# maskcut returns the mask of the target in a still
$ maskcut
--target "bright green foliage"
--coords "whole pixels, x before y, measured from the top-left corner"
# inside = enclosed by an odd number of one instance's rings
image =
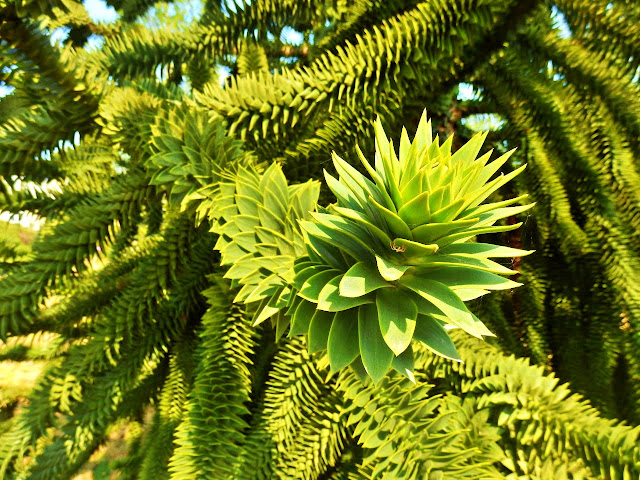
[[[269,70],[268,59],[264,50],[260,45],[255,44],[248,40],[243,43],[240,49],[237,62],[238,70],[238,75],[246,75],[251,73],[266,72]]]
[[[338,203],[312,214],[313,221],[300,222],[306,233],[307,256],[296,260],[293,283],[302,299],[292,301],[291,312],[306,301],[316,303],[317,315],[327,317],[327,350],[332,369],[336,370],[357,361],[377,383],[391,366],[411,377],[411,342],[417,327],[420,341],[437,353],[456,359],[455,350],[442,327],[458,327],[477,337],[493,334],[465,307],[463,301],[480,297],[492,290],[509,289],[519,285],[500,276],[518,273],[492,261],[488,257],[515,257],[529,252],[488,244],[463,243],[478,234],[513,230],[521,225],[493,226],[500,219],[520,213],[532,205],[509,207],[521,198],[488,204],[481,203],[525,167],[521,167],[506,176],[492,177],[508,159],[508,153],[488,164],[490,152],[476,160],[484,136],[478,135],[452,155],[450,149],[453,136],[442,144],[431,138],[431,125],[423,115],[412,143],[404,130],[397,153],[378,122],[376,126],[375,168],[359,153],[370,180],[334,154],[334,166],[339,175],[339,180],[326,173],[327,183]],[[381,335],[393,356],[383,350],[368,356],[369,338]],[[316,333],[314,317],[309,326],[310,343]],[[332,312],[332,320],[322,312]]]
[[[219,118],[210,119],[207,113],[186,105],[181,108],[159,113],[155,118],[150,130],[154,140],[151,147],[153,153],[146,162],[150,173],[154,172],[149,184],[166,187],[169,191],[168,200],[171,205],[187,207],[190,202],[200,200],[203,196],[197,191],[206,186],[217,186],[225,173],[228,177],[242,162],[244,155],[239,144],[226,136],[224,126]]]
[[[281,169],[274,164],[261,175],[242,168],[235,176],[235,184],[221,182],[217,196],[207,205],[218,240],[215,248],[221,252],[221,265],[231,266],[225,276],[241,287],[234,301],[259,304],[254,315],[254,326],[271,318],[278,338],[290,327],[289,335],[307,333],[310,353],[326,350],[333,372],[352,364],[378,382],[391,366],[411,378],[413,361],[410,346],[417,327],[419,339],[435,352],[459,361],[444,328],[461,328],[473,336],[493,335],[462,302],[482,296],[492,290],[508,290],[520,284],[499,276],[517,274],[488,257],[513,257],[531,252],[488,244],[464,243],[479,234],[515,230],[520,224],[493,226],[499,220],[526,211],[531,205],[510,207],[521,198],[486,204],[481,203],[524,169],[524,165],[505,176],[492,177],[509,158],[509,153],[489,163],[490,152],[476,159],[484,138],[480,134],[452,155],[450,149],[452,136],[441,146],[437,138],[432,142],[431,125],[424,114],[412,143],[404,130],[397,154],[378,121],[376,128],[375,168],[361,157],[372,182],[336,155],[333,162],[340,180],[326,174],[327,184],[339,202],[314,212],[320,188],[316,182],[289,186]],[[177,189],[183,177],[172,183]]]
[[[289,186],[280,167],[273,165],[266,170],[263,175],[258,175],[254,170],[240,169],[235,178],[235,184],[221,182],[218,195],[211,203],[210,217],[213,221],[212,231],[219,236],[215,248],[221,252],[221,265],[230,267],[225,276],[233,280],[235,284],[242,286],[234,300],[248,303],[260,301],[254,321],[256,325],[277,314],[278,338],[291,320],[285,314],[284,308],[290,303],[292,293],[290,271],[296,259],[304,254],[304,239],[297,221],[310,217],[310,213],[315,207],[319,191],[319,183],[310,181],[305,184]]]
[[[0,212],[16,216],[35,214],[43,223],[30,251],[19,251],[13,238],[0,243],[0,338],[51,331],[57,347],[20,414],[0,427],[0,479],[69,480],[85,464],[115,423],[136,425],[129,453],[112,465],[122,479],[488,479],[639,479],[640,361],[640,91],[640,6],[629,0],[392,0],[298,0],[204,1],[201,14],[190,5],[166,3],[152,19],[149,0],[106,0],[120,16],[114,23],[94,23],[80,0],[0,0],[0,131]]]

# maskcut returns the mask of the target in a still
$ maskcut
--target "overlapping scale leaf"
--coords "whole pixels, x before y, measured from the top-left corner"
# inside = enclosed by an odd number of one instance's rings
[[[430,122],[423,115],[413,142],[403,129],[398,151],[387,137],[379,120],[375,126],[376,151],[373,165],[358,151],[366,176],[334,154],[333,162],[338,178],[326,173],[327,184],[337,199],[337,203],[313,213],[311,219],[300,223],[305,232],[307,255],[297,260],[293,270],[298,297],[293,300],[295,333],[308,329],[310,351],[327,349],[331,368],[336,371],[349,363],[357,371],[378,383],[391,367],[412,379],[412,340],[417,339],[437,354],[459,361],[455,347],[446,329],[459,328],[479,338],[494,335],[463,303],[493,291],[511,289],[520,285],[507,277],[517,272],[491,259],[525,255],[531,252],[488,244],[468,242],[478,234],[509,231],[520,227],[518,223],[499,223],[529,209],[533,205],[517,205],[523,197],[492,203],[482,203],[526,167],[521,166],[506,174],[495,175],[508,160],[510,152],[490,162],[491,152],[478,157],[485,135],[477,135],[455,152],[451,151],[452,137],[443,142],[432,138]],[[310,321],[303,320],[302,311],[307,317],[313,309],[308,303],[315,305],[316,311]]]
[[[298,185],[288,185],[281,168],[274,164],[261,174],[255,169],[240,167],[232,182],[220,182],[219,192],[211,204],[215,206],[208,212],[212,223],[212,231],[219,235],[215,248],[221,252],[221,264],[230,266],[225,276],[233,281],[234,285],[241,286],[235,300],[247,303],[259,302],[253,323],[258,324],[271,318],[280,336],[291,322],[291,315],[285,315],[285,311],[293,314],[292,271],[295,260],[304,254],[304,242],[299,220],[311,219],[310,212],[315,208],[319,193],[319,183],[312,181]]]
[[[203,188],[207,193],[211,188],[216,189],[221,179],[229,178],[239,165],[245,163],[251,157],[240,148],[240,142],[228,136],[221,117],[210,118],[209,114],[190,105],[185,104],[177,108],[161,110],[156,117],[154,123],[151,127],[153,155],[146,162],[152,176],[150,184],[168,187],[168,197],[171,205],[181,205],[184,209],[191,201],[204,199]]]

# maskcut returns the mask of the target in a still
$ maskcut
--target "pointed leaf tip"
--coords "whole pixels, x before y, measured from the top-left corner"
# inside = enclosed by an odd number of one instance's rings
[[[395,281],[401,278],[402,276],[410,267],[409,265],[398,265],[392,262],[386,260],[381,257],[376,256],[376,261],[379,272],[384,279],[388,281]]]
[[[374,267],[363,262],[359,262],[349,269],[340,282],[339,287],[339,292],[341,296],[354,298],[363,296],[372,291],[391,286]]]

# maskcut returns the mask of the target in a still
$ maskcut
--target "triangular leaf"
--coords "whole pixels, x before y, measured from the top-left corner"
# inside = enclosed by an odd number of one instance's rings
[[[313,302],[317,302],[319,294],[331,279],[338,277],[339,278],[340,271],[331,269],[333,270],[325,270],[310,277],[304,283],[298,294],[302,297]]]
[[[429,207],[429,192],[423,192],[400,208],[398,215],[411,229],[419,225],[424,224],[430,221],[431,213]]]
[[[409,379],[412,383],[416,384],[414,373],[414,359],[413,350],[410,344],[407,349],[398,356],[394,357],[392,363],[392,368],[402,375]]]
[[[417,227],[412,230],[413,240],[423,243],[436,243],[436,240],[441,237],[461,230],[472,226],[478,222],[478,218],[466,220],[459,220],[443,223],[428,223]]]
[[[351,309],[337,313],[333,321],[329,335],[327,347],[329,360],[332,371],[336,371],[341,369],[352,363],[359,354],[358,329],[358,309]]]
[[[490,258],[510,258],[528,255],[534,252],[533,250],[523,250],[507,247],[483,243],[457,243],[443,247],[439,252],[443,254],[461,254],[472,255]]]
[[[363,364],[368,374],[376,385],[385,376],[391,365],[394,355],[387,345],[382,336],[378,320],[377,307],[372,304],[362,305],[358,310],[358,321],[359,343],[360,352]]]
[[[348,309],[367,303],[373,303],[373,298],[369,295],[361,296],[356,298],[344,297],[339,294],[339,285],[342,279],[341,275],[330,280],[325,286],[319,294],[317,309],[333,312],[336,312]]]
[[[423,257],[432,255],[438,251],[439,247],[437,244],[424,244],[405,239],[406,238],[394,238],[392,246],[393,250],[401,253],[407,260],[417,260],[423,258]]]
[[[514,288],[521,285],[521,284],[495,274],[481,270],[455,266],[456,267],[442,267],[428,273],[430,279],[455,289],[460,288],[466,289],[470,288],[474,289],[495,290],[504,290]]]
[[[363,296],[370,292],[380,288],[390,287],[391,286],[372,265],[363,262],[359,262],[349,269],[342,279],[339,286],[339,292],[342,297],[358,297]]]
[[[395,355],[400,355],[409,345],[412,339],[413,333],[418,312],[416,305],[408,295],[401,291],[396,289],[381,289],[376,292],[376,303],[380,328],[384,339]]]
[[[316,311],[316,306],[314,303],[304,300],[302,300],[297,307],[293,316],[289,336],[308,333],[311,320]]]
[[[308,341],[308,350],[310,354],[327,349],[326,348],[329,334],[335,314],[317,310],[310,321]]]
[[[480,338],[484,335],[493,335],[482,322],[476,321],[459,297],[449,288],[445,285],[439,282],[430,279],[413,276],[408,277],[406,276],[401,279],[401,283],[415,292],[431,303],[441,311],[449,320],[453,324],[473,335]]]
[[[376,255],[376,261],[379,272],[384,279],[388,281],[394,281],[399,279],[411,266],[407,265],[398,265]]]
[[[453,342],[439,321],[428,315],[423,315],[418,315],[414,334],[414,338],[424,344],[428,349],[437,354],[449,359],[461,362],[461,359]]]

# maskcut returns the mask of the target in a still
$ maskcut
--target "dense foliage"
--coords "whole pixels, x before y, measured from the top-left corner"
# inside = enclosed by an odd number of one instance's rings
[[[93,23],[82,4],[71,0],[0,0],[0,82],[12,91],[0,101],[0,210],[14,214],[35,213],[44,223],[30,253],[0,242],[0,337],[48,332],[58,347],[24,409],[0,435],[0,478],[67,480],[89,459],[114,423],[154,416],[133,440],[129,455],[113,465],[124,479],[358,479],[490,479],[637,478],[640,474],[640,319],[640,96],[640,6],[634,1],[377,0],[206,2],[196,20],[150,22],[144,0],[109,0],[120,16],[114,24]],[[52,44],[51,35],[65,33],[63,44]],[[492,127],[487,135],[473,134],[482,125]],[[231,73],[221,86],[219,67]],[[518,205],[527,195],[537,205]],[[475,95],[458,96],[461,86]]]

